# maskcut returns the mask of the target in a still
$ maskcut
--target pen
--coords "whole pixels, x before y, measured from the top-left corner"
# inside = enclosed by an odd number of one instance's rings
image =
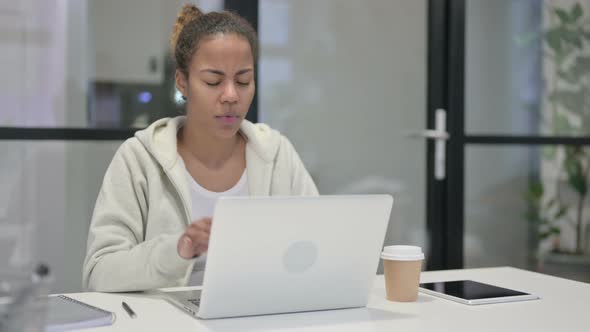
[[[135,318],[136,316],[135,312],[131,309],[129,305],[124,302],[122,302],[122,305],[124,309],[131,318]]]

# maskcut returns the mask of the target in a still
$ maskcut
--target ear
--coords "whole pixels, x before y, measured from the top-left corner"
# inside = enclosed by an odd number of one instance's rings
[[[188,88],[188,81],[186,77],[180,70],[176,70],[175,73],[175,80],[176,88],[181,92],[183,96],[187,96]]]

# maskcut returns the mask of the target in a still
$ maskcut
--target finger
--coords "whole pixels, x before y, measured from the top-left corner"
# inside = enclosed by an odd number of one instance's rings
[[[196,250],[197,250],[198,254],[201,254],[208,251],[208,244],[202,244],[204,245],[199,245]]]
[[[211,221],[206,219],[200,219],[196,221],[195,221],[190,224],[189,224],[187,228],[191,228],[208,229],[210,230],[211,225]]]
[[[182,257],[186,259],[189,259],[193,257],[194,249],[194,244],[190,237],[183,235],[179,240],[178,246],[177,248],[178,254]]]
[[[208,235],[208,233],[198,228],[188,228],[185,230],[185,234],[191,238],[192,241],[193,239],[193,244],[201,237],[205,235],[209,236]]]
[[[212,220],[210,219],[206,220],[204,220],[203,226],[207,228],[206,229],[210,232],[212,225]]]
[[[198,232],[210,233],[210,229],[212,228],[210,227],[211,226],[201,222],[199,223],[198,223],[191,225],[190,229],[200,231]]]
[[[211,223],[203,223],[199,225],[198,228],[205,232],[209,234],[211,230]]]
[[[208,243],[209,239],[209,235],[206,233],[202,232],[197,234],[192,238],[193,242],[193,247],[195,247],[200,244],[207,243]]]
[[[195,250],[197,249],[199,245],[206,244],[208,244],[210,238],[209,233],[200,230],[192,229],[187,229],[185,232],[186,236],[190,237],[192,241],[192,245]]]
[[[212,218],[208,217],[207,217],[200,219],[199,222],[200,225],[210,227],[212,223]]]
[[[212,220],[212,218],[210,217],[202,217],[204,218],[197,219],[192,221],[191,224],[206,223],[211,224]]]
[[[196,248],[201,245],[207,245],[209,242],[209,235],[205,233],[201,233],[197,238],[193,240],[193,248]]]

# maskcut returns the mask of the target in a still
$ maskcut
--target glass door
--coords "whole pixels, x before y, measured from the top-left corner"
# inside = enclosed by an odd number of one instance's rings
[[[438,252],[432,252],[430,236],[440,236],[439,232],[427,232],[427,184],[434,179],[434,172],[427,173],[427,143],[421,136],[436,136],[437,132],[424,132],[426,118],[434,119],[434,110],[427,116],[427,63],[428,8],[426,0],[414,1],[375,0],[369,3],[353,0],[297,1],[259,0],[259,31],[261,46],[261,55],[259,65],[259,120],[277,128],[293,142],[322,194],[361,194],[388,193],[396,198],[385,241],[386,245],[398,244],[422,245],[427,251],[427,261],[429,268],[437,266]]]

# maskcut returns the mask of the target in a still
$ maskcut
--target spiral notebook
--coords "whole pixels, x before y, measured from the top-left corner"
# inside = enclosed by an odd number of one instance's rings
[[[45,332],[55,332],[111,325],[113,324],[116,318],[115,314],[113,313],[79,301],[64,295],[52,296],[48,298],[48,308]]]

